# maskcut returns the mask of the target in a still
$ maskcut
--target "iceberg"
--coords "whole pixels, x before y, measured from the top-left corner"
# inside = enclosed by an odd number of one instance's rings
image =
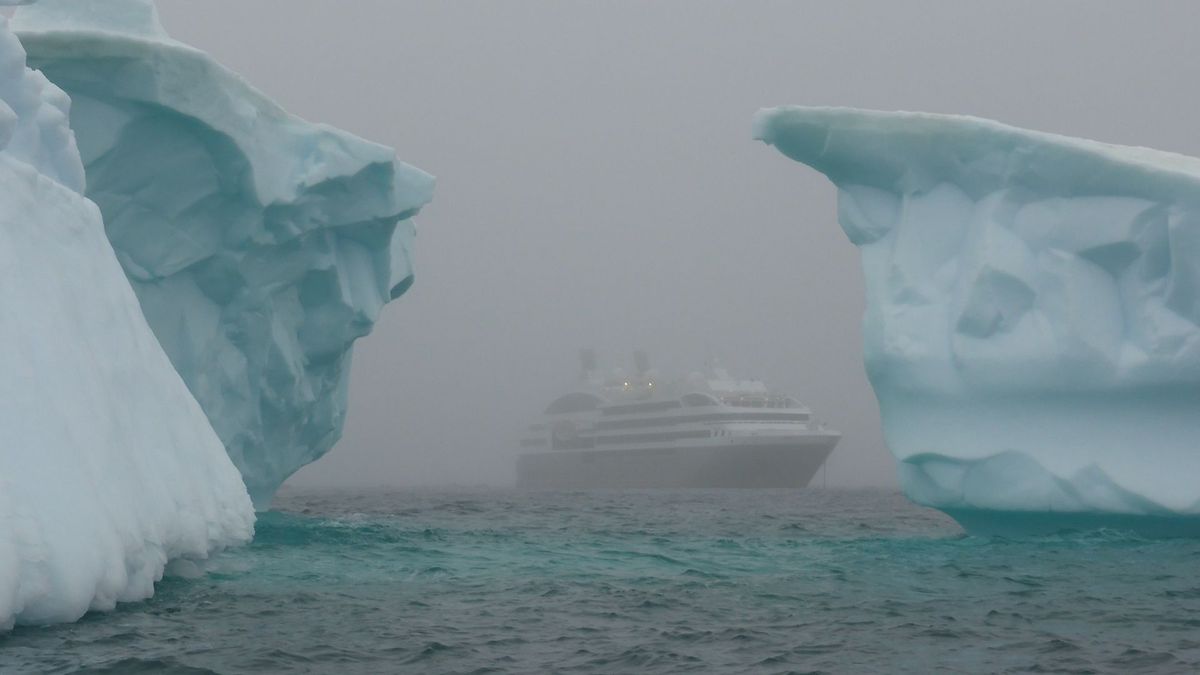
[[[410,251],[414,235],[413,215],[432,198],[433,177],[398,161],[393,150],[289,114],[204,53],[167,37],[150,0],[44,0],[16,11],[12,25],[28,51],[31,64],[72,97],[72,120],[86,172],[86,193],[102,210],[109,238],[151,327],[224,443],[258,508],[265,507],[278,487],[293,472],[327,452],[340,437],[345,418],[352,344],[371,330],[383,306],[404,293],[413,281]]]
[[[838,189],[838,218],[848,238],[861,249],[868,303],[863,324],[866,369],[879,402],[887,445],[898,459],[901,484],[911,500],[948,512],[971,532],[1017,534],[1083,527],[1122,527],[1164,534],[1200,535],[1200,345],[1200,159],[1031,131],[972,117],[834,108],[784,107],[759,111],[754,136],[827,176]]]
[[[202,559],[217,549],[250,539],[255,512],[239,475],[201,409],[169,361],[139,309],[138,301],[105,235],[100,210],[83,196],[84,170],[68,120],[70,99],[40,74],[27,68],[21,45],[0,16],[0,308],[0,425],[5,437],[0,452],[0,628],[75,620],[91,609],[110,609],[118,602],[148,598],[169,561],[182,558]]]

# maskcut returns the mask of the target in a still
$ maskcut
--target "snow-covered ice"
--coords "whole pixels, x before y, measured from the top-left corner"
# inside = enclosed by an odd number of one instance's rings
[[[902,486],[914,501],[942,509],[976,531],[1026,531],[1080,525],[1131,524],[1165,532],[1200,533],[1200,313],[1200,160],[1175,154],[1034,132],[971,117],[831,108],[784,107],[759,112],[754,135],[826,175],[838,187],[838,218],[849,239],[861,248],[867,288],[864,346],[867,371],[878,398],[888,445],[899,461]]]
[[[311,124],[289,114],[204,53],[168,38],[149,0],[44,0],[17,11],[13,23],[35,66],[73,97],[72,118],[87,174],[87,194],[102,210],[108,235],[159,340],[221,437],[257,505],[263,506],[288,475],[327,452],[339,438],[345,418],[352,342],[370,331],[384,304],[404,293],[413,280],[409,251],[415,234],[411,218],[432,196],[433,178],[396,160],[394,151],[324,125]]]
[[[216,548],[245,541],[252,535],[254,512],[242,481],[201,409],[169,361],[141,313],[138,302],[105,235],[99,208],[82,196],[85,175],[68,122],[69,98],[40,74],[26,69],[24,51],[0,16],[0,431],[0,629],[18,623],[44,623],[75,620],[87,611],[150,596],[169,559],[206,557]]]

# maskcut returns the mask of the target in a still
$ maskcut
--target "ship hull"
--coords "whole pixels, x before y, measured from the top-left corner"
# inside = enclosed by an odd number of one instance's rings
[[[520,455],[517,466],[518,488],[538,490],[689,488],[797,488],[807,486],[840,439],[839,434],[809,434],[803,436],[726,439],[680,447],[658,447],[540,452]]]

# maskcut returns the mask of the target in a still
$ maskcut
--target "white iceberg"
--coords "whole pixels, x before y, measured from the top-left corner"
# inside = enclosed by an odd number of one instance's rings
[[[1030,131],[971,117],[788,106],[759,112],[754,135],[824,174],[839,188],[838,217],[849,239],[861,248],[867,288],[864,340],[867,371],[879,401],[887,443],[899,461],[902,486],[913,500],[948,512],[974,532],[1019,532],[1116,524],[1165,533],[1200,533],[1200,322],[1200,160],[1150,149],[1125,147]]]
[[[0,16],[0,343],[0,428],[5,436],[0,449],[0,627],[75,620],[90,609],[110,609],[118,602],[149,598],[169,559],[206,557],[216,548],[245,541],[252,535],[254,513],[242,481],[201,409],[169,361],[141,313],[138,302],[106,238],[98,207],[83,197],[84,172],[68,122],[69,99],[40,74],[26,69],[22,47]]]
[[[370,331],[383,305],[405,292],[413,278],[409,252],[414,234],[411,218],[432,196],[433,178],[396,160],[393,150],[290,115],[208,55],[166,37],[150,0],[45,0],[16,12],[13,25],[29,53],[30,63],[73,97],[73,120],[87,174],[87,195],[101,207],[109,237],[159,340],[221,437],[257,505],[263,508],[288,475],[327,452],[339,438],[345,418],[352,343]]]

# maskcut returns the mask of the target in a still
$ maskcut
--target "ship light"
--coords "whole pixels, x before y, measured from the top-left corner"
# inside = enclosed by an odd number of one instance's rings
[[[655,384],[651,381],[652,382],[648,382],[648,386],[651,387],[655,386],[653,385]]]

